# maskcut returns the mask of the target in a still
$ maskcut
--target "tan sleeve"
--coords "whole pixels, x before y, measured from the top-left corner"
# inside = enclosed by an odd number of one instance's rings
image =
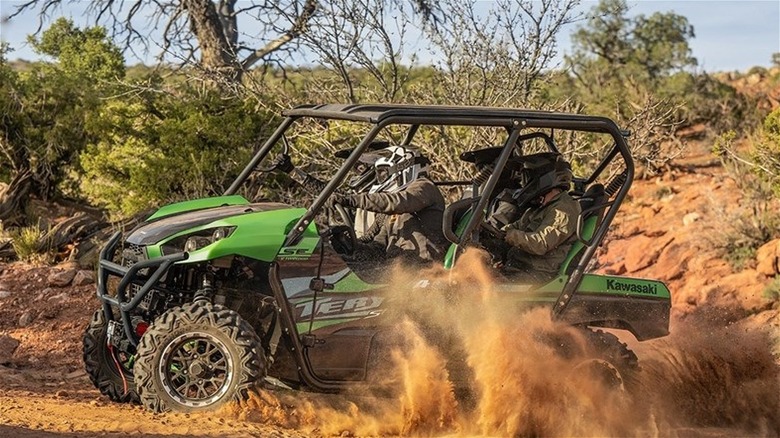
[[[563,209],[559,208],[552,208],[542,221],[539,227],[533,231],[522,231],[511,226],[507,227],[505,241],[511,245],[531,254],[538,255],[543,255],[567,241],[575,231],[574,228],[574,217]]]

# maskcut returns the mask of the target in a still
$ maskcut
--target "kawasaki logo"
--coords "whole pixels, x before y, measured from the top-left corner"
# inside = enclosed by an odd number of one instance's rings
[[[636,293],[657,295],[657,286],[658,285],[625,283],[611,279],[607,279],[607,288],[611,291],[622,291]]]

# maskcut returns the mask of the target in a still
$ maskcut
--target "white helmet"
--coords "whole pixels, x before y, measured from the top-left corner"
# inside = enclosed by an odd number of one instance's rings
[[[401,190],[421,176],[426,174],[427,170],[427,166],[430,162],[426,157],[422,156],[416,148],[400,146],[390,146],[377,152],[382,156],[374,162],[375,176],[375,181],[368,193],[387,192],[395,192]]]

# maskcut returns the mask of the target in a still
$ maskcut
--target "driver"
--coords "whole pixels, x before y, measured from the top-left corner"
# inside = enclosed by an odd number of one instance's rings
[[[344,206],[376,213],[385,216],[381,221],[377,221],[378,229],[376,233],[368,233],[357,242],[353,258],[359,261],[391,259],[401,257],[406,263],[425,264],[442,261],[446,244],[441,228],[445,203],[440,191],[427,176],[427,165],[431,162],[414,148],[401,146],[390,146],[377,152],[381,156],[374,161],[375,181],[367,193],[360,193],[347,196],[335,194],[329,200],[330,205],[339,204]]]
[[[564,160],[560,154],[548,152],[524,156],[521,172],[523,198],[531,196],[530,207],[524,210],[519,219],[503,227],[503,245],[499,245],[498,261],[495,265],[504,274],[509,277],[534,283],[540,283],[554,278],[565,259],[571,246],[576,239],[576,222],[581,210],[578,202],[568,194],[573,177],[570,164]]]

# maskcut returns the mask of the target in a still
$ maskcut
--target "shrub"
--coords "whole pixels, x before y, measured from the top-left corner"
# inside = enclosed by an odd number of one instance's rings
[[[772,201],[753,201],[750,209],[734,214],[725,216],[726,220],[723,225],[723,231],[716,240],[715,245],[721,249],[724,259],[729,262],[735,271],[740,271],[753,265],[757,249],[765,243],[780,236],[780,217],[777,213],[776,207]]]
[[[209,91],[204,92],[182,85],[176,88],[161,89],[154,96],[142,96],[136,99],[113,100],[105,104],[99,116],[91,120],[90,129],[100,134],[100,140],[92,143],[80,155],[82,191],[94,204],[107,208],[113,218],[127,217],[145,209],[174,201],[221,194],[249,159],[259,138],[264,137],[273,126],[272,117],[257,109],[250,100],[237,97],[225,97]]]
[[[774,278],[765,288],[763,292],[763,297],[772,300],[780,300],[780,278]]]
[[[12,247],[16,255],[19,260],[31,263],[49,263],[52,259],[51,248],[46,239],[46,232],[41,228],[40,223],[36,225],[21,228],[11,234],[12,238]]]

